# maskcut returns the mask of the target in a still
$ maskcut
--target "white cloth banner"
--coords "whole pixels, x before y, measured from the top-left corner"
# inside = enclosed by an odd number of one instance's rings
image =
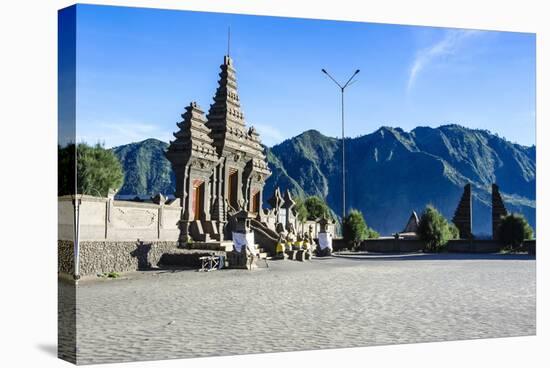
[[[241,252],[244,246],[251,252],[255,254],[258,252],[255,245],[254,236],[253,232],[245,234],[241,233],[233,232],[232,235],[233,239],[233,243],[235,251]]]
[[[320,249],[324,250],[322,249],[329,248],[330,250],[334,249],[332,247],[332,235],[329,233],[318,233],[318,237]]]

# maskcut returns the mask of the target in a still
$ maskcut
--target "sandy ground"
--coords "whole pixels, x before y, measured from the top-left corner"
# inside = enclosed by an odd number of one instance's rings
[[[527,256],[485,255],[417,255],[389,257],[326,258],[303,263],[292,261],[271,261],[268,268],[254,271],[226,270],[204,273],[189,271],[149,271],[126,274],[121,280],[89,279],[80,282],[76,292],[77,310],[77,355],[79,364],[192,357],[330,348],[528,335],[536,334],[535,259]]]

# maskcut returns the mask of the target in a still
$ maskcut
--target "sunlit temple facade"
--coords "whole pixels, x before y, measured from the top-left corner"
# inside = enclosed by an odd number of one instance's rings
[[[181,231],[180,241],[221,241],[232,238],[228,225],[228,215],[243,209],[257,215],[261,213],[263,190],[266,179],[271,175],[259,136],[253,127],[247,128],[238,93],[235,71],[232,58],[225,56],[219,75],[218,87],[214,96],[214,101],[206,116],[196,102],[190,103],[182,115],[183,120],[177,124],[180,130],[174,133],[175,140],[170,142],[166,156],[171,163],[175,174],[176,182],[175,196],[181,200],[182,212],[180,227]]]

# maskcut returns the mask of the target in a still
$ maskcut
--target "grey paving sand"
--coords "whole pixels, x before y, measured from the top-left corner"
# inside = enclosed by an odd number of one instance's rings
[[[505,256],[442,255],[432,256],[315,259],[311,262],[271,261],[270,268],[253,271],[225,270],[208,273],[189,271],[152,271],[127,274],[123,280],[83,280],[77,288],[77,356],[80,364],[285,351],[482,338],[533,335],[536,331],[535,259],[529,257]]]

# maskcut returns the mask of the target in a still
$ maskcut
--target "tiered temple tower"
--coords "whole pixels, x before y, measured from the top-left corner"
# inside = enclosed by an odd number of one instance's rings
[[[166,156],[172,164],[176,179],[176,197],[180,198],[183,210],[180,225],[181,232],[180,241],[187,241],[191,233],[195,233],[195,240],[209,241],[209,234],[203,229],[211,220],[209,203],[211,199],[211,183],[210,179],[212,170],[219,160],[213,145],[213,140],[209,137],[210,131],[206,126],[206,120],[202,111],[195,101],[185,108],[186,112],[182,115],[183,121],[176,125],[181,129],[174,134],[176,140],[170,143]]]
[[[227,213],[245,209],[258,214],[262,206],[262,192],[265,181],[271,173],[268,167],[259,136],[253,127],[247,129],[238,94],[236,75],[232,59],[228,56],[224,56],[224,62],[220,67],[218,86],[214,98],[214,102],[210,107],[206,125],[211,131],[214,146],[219,156],[219,161],[214,173],[215,188],[214,186],[212,217],[221,223],[226,221]]]
[[[171,143],[166,156],[172,164],[176,177],[176,196],[181,199],[184,210],[182,217],[182,232],[186,238],[190,236],[194,240],[206,241],[212,239],[219,241],[230,238],[230,231],[227,227],[228,215],[234,214],[243,209],[260,216],[262,206],[262,194],[265,181],[271,173],[268,167],[263,147],[258,134],[253,127],[247,129],[239,98],[233,61],[229,56],[225,56],[219,75],[218,87],[206,118],[196,104],[189,106],[181,126],[181,131],[175,134],[177,140]],[[187,116],[190,123],[184,123]]]

